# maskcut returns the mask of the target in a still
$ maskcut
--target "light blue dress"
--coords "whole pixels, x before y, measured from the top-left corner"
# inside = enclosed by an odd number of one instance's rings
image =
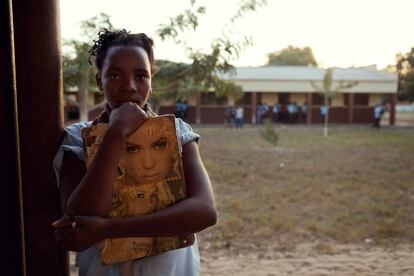
[[[200,261],[197,241],[191,246],[171,251],[154,256],[142,258],[134,261],[133,268],[133,276],[186,276],[199,275],[199,269]],[[69,126],[65,128],[65,137],[54,159],[53,163],[59,187],[60,172],[62,164],[64,152],[69,151],[73,152],[80,160],[85,161],[82,138],[81,137],[81,130],[85,127],[91,126],[92,122],[81,122]],[[119,276],[119,265],[116,264],[103,266],[101,264],[97,244],[78,254],[79,276]],[[182,151],[182,146],[191,141],[197,141],[201,137],[192,131],[192,127],[180,119],[175,119],[176,131],[179,144],[180,154]]]

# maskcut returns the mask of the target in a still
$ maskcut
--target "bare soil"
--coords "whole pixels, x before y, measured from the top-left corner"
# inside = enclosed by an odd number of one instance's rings
[[[328,138],[323,138],[321,126],[275,126],[280,138],[276,148],[262,139],[258,127],[248,127],[242,130],[206,127],[194,129],[201,134],[200,152],[211,178],[216,198],[219,219],[216,225],[198,234],[201,259],[201,275],[400,275],[414,275],[414,155],[414,128],[385,127],[379,131],[368,126],[336,126],[330,129]]]

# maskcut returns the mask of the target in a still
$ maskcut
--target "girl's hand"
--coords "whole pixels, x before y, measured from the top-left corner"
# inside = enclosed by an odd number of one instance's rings
[[[56,228],[55,232],[54,232],[57,243],[61,245],[64,249],[74,251],[83,251],[95,244],[106,238],[105,232],[106,226],[106,219],[96,216],[77,216],[74,218],[74,222],[67,216],[65,216],[60,219],[52,223],[52,226]]]
[[[112,110],[110,116],[109,121],[110,127],[113,127],[120,131],[124,137],[127,137],[142,125],[148,117],[145,111],[139,107],[136,103],[130,102],[126,102],[117,108]]]

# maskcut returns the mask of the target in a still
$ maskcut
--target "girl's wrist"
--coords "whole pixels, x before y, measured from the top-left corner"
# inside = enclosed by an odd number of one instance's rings
[[[118,137],[125,143],[128,135],[127,135],[126,131],[125,131],[120,127],[115,124],[110,124],[108,129],[107,131],[107,135]]]
[[[112,238],[113,234],[113,218],[105,218],[103,222],[102,233],[103,237],[101,238],[106,239]]]

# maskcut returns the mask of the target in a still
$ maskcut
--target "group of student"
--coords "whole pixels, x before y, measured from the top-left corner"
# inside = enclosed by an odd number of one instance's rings
[[[281,122],[295,123],[302,122],[306,122],[307,105],[305,101],[303,105],[299,105],[295,102],[290,102],[290,101],[286,104],[282,104],[276,103],[270,107],[264,103],[259,103],[256,108],[256,124],[262,124],[266,118],[271,119],[274,123]]]
[[[278,122],[282,122],[295,123],[300,122],[305,123],[306,121],[308,111],[306,102],[299,106],[296,102],[291,102],[289,101],[286,105],[282,105],[276,102],[272,108],[271,108],[264,104],[258,103],[256,110],[256,124],[262,124],[265,119],[270,117],[274,123]],[[373,114],[374,120],[373,127],[379,129],[382,115],[385,111],[385,107],[380,102],[374,107]],[[328,114],[328,106],[322,104],[319,109],[320,113],[321,121],[324,122],[326,117]]]
[[[224,113],[226,121],[226,125],[230,128],[243,128],[244,122],[243,124],[244,116],[244,110],[242,106],[231,106],[229,105],[225,107]]]

